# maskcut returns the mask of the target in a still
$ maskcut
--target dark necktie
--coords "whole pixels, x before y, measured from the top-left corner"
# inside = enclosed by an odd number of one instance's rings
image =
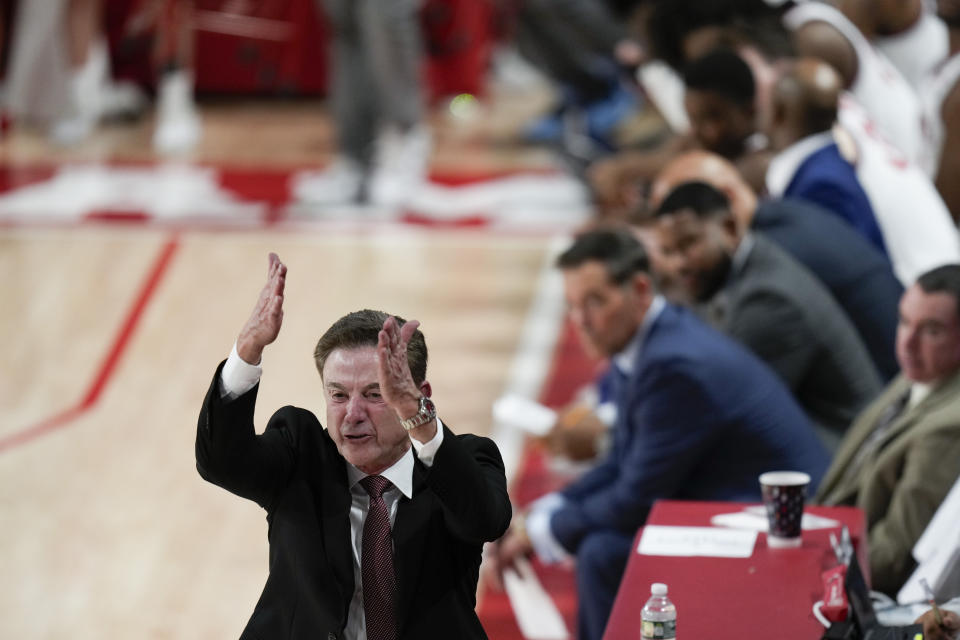
[[[361,571],[366,629],[368,640],[394,640],[396,636],[395,605],[395,578],[389,512],[381,494],[393,485],[383,476],[368,476],[360,481],[370,497],[370,503],[362,534]]]

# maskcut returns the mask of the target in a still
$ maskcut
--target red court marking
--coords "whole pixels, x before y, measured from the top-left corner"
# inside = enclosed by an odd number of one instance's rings
[[[406,211],[401,217],[401,221],[407,224],[426,227],[462,229],[467,228],[480,228],[489,226],[493,219],[479,214],[475,215],[468,215],[452,219],[439,219],[411,211]]]
[[[113,374],[119,360],[128,345],[145,309],[167,269],[179,245],[179,236],[173,235],[161,249],[145,279],[112,344],[86,393],[77,404],[38,423],[0,439],[0,452],[22,445],[67,425],[86,412],[95,405]]]

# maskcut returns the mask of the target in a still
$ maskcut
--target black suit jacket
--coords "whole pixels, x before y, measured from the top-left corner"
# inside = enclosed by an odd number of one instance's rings
[[[293,639],[332,640],[342,637],[354,588],[349,516],[351,502],[345,462],[328,433],[311,412],[287,405],[272,416],[262,436],[255,433],[253,419],[257,387],[231,402],[222,402],[219,389],[220,366],[207,393],[199,418],[196,446],[197,468],[203,478],[260,504],[268,512],[269,574],[266,585],[241,638],[267,640]],[[415,461],[412,499],[401,497],[392,532],[398,588],[398,639],[486,638],[474,609],[482,545],[503,535],[512,516],[499,449],[489,439],[446,431],[431,468]]]

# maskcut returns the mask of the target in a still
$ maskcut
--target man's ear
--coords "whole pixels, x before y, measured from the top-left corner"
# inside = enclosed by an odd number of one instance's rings
[[[650,296],[652,291],[652,286],[651,277],[648,273],[642,272],[638,272],[632,276],[631,285],[634,292],[641,296]]]
[[[720,221],[723,229],[726,235],[735,239],[739,239],[739,230],[736,219],[731,210],[728,210],[722,217]]]
[[[432,397],[432,388],[430,383],[426,379],[419,385],[419,389],[424,396],[428,397]]]
[[[773,98],[773,102],[770,114],[770,124],[771,129],[775,129],[784,126],[788,118],[788,108],[785,100],[780,96],[775,94]]]
[[[740,237],[740,229],[732,212],[728,210],[727,212],[721,215],[718,221],[722,230],[724,239],[730,249],[734,250],[739,243]]]

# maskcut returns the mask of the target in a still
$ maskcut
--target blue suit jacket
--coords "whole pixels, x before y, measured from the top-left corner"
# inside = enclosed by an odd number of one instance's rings
[[[785,469],[805,471],[812,476],[812,492],[829,465],[828,455],[799,406],[775,374],[747,350],[704,324],[689,312],[667,304],[648,332],[631,377],[623,382],[617,394],[618,414],[613,433],[613,446],[607,459],[562,492],[567,501],[551,518],[551,530],[561,545],[574,553],[585,535],[593,531],[615,529],[630,537],[642,525],[655,499],[760,501],[758,475],[765,471]]]
[[[850,226],[820,207],[808,202],[792,199],[772,199],[759,204],[751,228],[762,232],[806,267],[824,284],[854,324],[882,377],[888,381],[900,370],[895,355],[895,337],[899,313],[897,308],[904,288],[895,275],[888,259]]]
[[[872,207],[857,177],[853,166],[841,156],[836,143],[831,143],[812,154],[800,165],[784,193],[784,197],[793,197],[812,202],[821,206],[845,220],[856,229],[886,256],[886,247]]]

